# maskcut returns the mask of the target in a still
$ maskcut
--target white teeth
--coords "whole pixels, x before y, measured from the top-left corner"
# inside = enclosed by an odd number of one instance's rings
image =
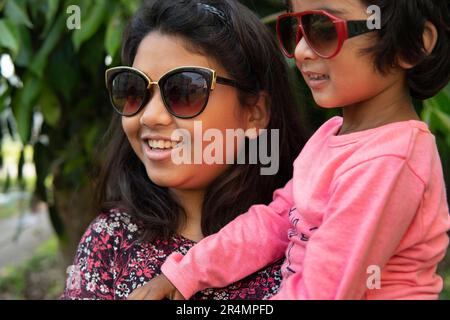
[[[176,147],[179,143],[179,142],[163,140],[148,140],[148,142],[147,142],[150,147],[154,149],[171,149]]]
[[[329,79],[329,76],[325,75],[309,75],[309,77],[311,80],[315,80],[316,81]]]

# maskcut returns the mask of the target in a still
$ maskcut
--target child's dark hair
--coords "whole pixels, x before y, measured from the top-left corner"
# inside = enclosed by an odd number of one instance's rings
[[[378,40],[376,45],[365,51],[374,54],[376,67],[383,72],[387,72],[391,66],[395,65],[398,57],[415,66],[407,72],[407,81],[412,97],[421,100],[429,98],[438,93],[450,80],[450,1],[443,0],[362,0],[366,5],[378,5],[381,9],[381,18],[382,26],[378,33]],[[425,52],[423,44],[423,35],[424,27],[427,20],[436,27],[438,34],[437,42],[430,55]]]
[[[450,2],[445,0],[361,0],[366,6],[377,5],[381,10],[381,29],[377,31],[378,37],[377,44],[362,51],[373,55],[376,68],[383,73],[389,72],[392,67],[397,65],[398,57],[415,66],[407,72],[407,83],[412,97],[423,100],[431,97],[438,93],[450,80]],[[428,20],[436,27],[438,34],[438,40],[431,54],[426,53],[423,46],[423,36],[424,26]],[[292,11],[292,2],[285,0],[288,11]]]
[[[210,185],[206,191],[202,212],[202,231],[205,236],[216,232],[238,215],[248,210],[252,204],[269,204],[274,190],[283,186],[292,177],[293,169],[292,164],[306,141],[306,136],[300,125],[295,100],[289,83],[288,70],[284,59],[279,51],[275,40],[268,29],[261,23],[256,15],[235,0],[150,0],[145,2],[135,15],[124,33],[122,59],[125,64],[132,65],[139,45],[146,35],[153,31],[157,31],[163,34],[177,36],[184,40],[187,49],[211,57],[227,70],[228,76],[252,90],[263,90],[268,93],[269,101],[270,122],[267,129],[279,129],[279,160],[280,166],[278,174],[271,176],[260,176],[261,164],[233,165]],[[109,143],[106,147],[106,156],[97,185],[97,209],[103,211],[115,208],[122,208],[142,222],[146,231],[145,238],[151,241],[157,238],[168,238],[176,233],[185,220],[185,211],[171,195],[168,189],[156,185],[149,179],[144,166],[133,151],[121,127],[121,117],[114,115],[108,135]],[[253,100],[251,94],[238,91],[238,95],[243,107]]]

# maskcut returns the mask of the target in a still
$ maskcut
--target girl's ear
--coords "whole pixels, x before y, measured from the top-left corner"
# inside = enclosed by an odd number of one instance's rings
[[[438,39],[438,32],[434,24],[433,24],[429,21],[427,21],[424,26],[423,37],[422,36],[423,46],[424,51],[427,55],[431,54],[435,47]],[[398,63],[401,68],[406,69],[410,69],[414,67],[415,65],[407,62],[400,58]]]
[[[260,91],[259,95],[256,103],[247,107],[247,132],[249,132],[248,138],[255,139],[259,134],[259,130],[267,128],[270,120],[269,95],[264,91]]]

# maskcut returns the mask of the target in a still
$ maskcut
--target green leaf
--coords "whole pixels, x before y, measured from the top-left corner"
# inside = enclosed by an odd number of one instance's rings
[[[56,21],[53,26],[46,39],[44,43],[37,53],[32,65],[31,64],[30,69],[37,77],[42,78],[44,71],[48,61],[48,57],[51,52],[57,44],[63,33],[65,25],[65,16],[61,15]]]
[[[45,11],[46,22],[45,26],[41,34],[41,36],[45,36],[49,31],[53,23],[55,15],[57,12],[60,1],[58,0],[47,0],[46,3],[46,13]]]
[[[430,125],[431,121],[431,111],[433,109],[427,106],[423,109],[423,110],[421,114],[421,119],[429,125]]]
[[[119,10],[117,10],[110,20],[108,24],[105,39],[105,48],[108,54],[113,58],[114,58],[117,52],[120,47],[122,39],[122,35],[125,28],[124,20],[121,15]]]
[[[100,31],[102,32],[97,32],[94,36],[85,43],[86,48],[89,48],[89,50],[81,50],[77,55],[79,59],[82,68],[88,72],[92,79],[99,79],[98,76],[99,72],[103,73],[104,67],[105,55],[104,44],[105,34],[105,30]]]
[[[74,88],[83,80],[80,80],[82,76],[78,61],[78,57],[73,54],[73,45],[70,37],[65,37],[59,46],[58,44],[58,49],[53,51],[49,58],[51,62],[46,69],[46,80],[48,80],[49,84],[60,97],[61,93],[66,101],[73,101],[79,93]],[[64,75],[64,81],[61,81],[61,76]]]
[[[25,25],[29,28],[30,28],[34,27],[30,20],[26,11],[24,7],[23,9],[15,0],[7,0],[5,10],[5,16],[9,18],[17,24]]]
[[[123,9],[122,9],[126,15],[131,15],[135,13],[138,9],[140,4],[140,2],[135,0],[120,0],[120,4]]]
[[[1,33],[0,42],[0,46],[6,48],[10,49],[13,54],[14,55],[18,55],[17,54],[19,50],[19,38],[18,34],[17,27],[9,21],[4,19],[0,19],[0,35]]]
[[[14,64],[18,66],[27,67],[29,64],[31,60],[33,52],[31,40],[30,32],[26,27],[22,26],[19,27],[20,41],[20,47],[19,52],[17,56],[14,60]]]
[[[86,130],[86,132],[83,136],[84,147],[88,153],[89,156],[92,156],[92,154],[96,145],[96,141],[99,135],[100,127],[94,125],[89,127],[90,128]]]
[[[42,81],[41,81],[30,73],[27,73],[24,78],[24,85],[21,89],[17,90],[13,98],[12,105],[13,112],[16,120],[17,124],[18,131],[22,141],[25,145],[28,141],[31,130],[31,122],[34,104],[35,104],[39,95],[42,85]]]
[[[438,131],[442,132],[445,136],[450,136],[450,129],[449,125],[450,113],[450,85],[446,85],[448,86],[443,89],[435,96],[423,102],[425,107],[422,113],[422,119],[429,124],[430,128],[433,132]]]
[[[69,175],[75,172],[80,170],[85,164],[86,160],[82,155],[77,155],[68,160],[64,163],[63,174],[65,175]]]
[[[57,127],[58,124],[61,117],[61,106],[59,101],[57,97],[51,89],[45,87],[41,94],[40,103],[41,110],[44,117],[46,123],[53,127]]]
[[[19,186],[21,190],[24,190],[24,184],[23,173],[23,169],[25,162],[24,149],[23,147],[20,151],[20,155],[19,160],[17,164],[17,170],[18,174],[17,179],[19,183]]]
[[[441,110],[445,110],[450,113],[450,84],[449,84],[435,96],[429,99],[424,102],[425,106],[430,107],[436,108]]]
[[[450,115],[446,114],[440,110],[438,109],[434,109],[433,111],[437,119],[439,120],[440,126],[439,126],[441,130],[448,133],[449,136],[450,134]]]
[[[6,107],[7,101],[10,95],[10,87],[8,86],[6,90],[2,93],[0,95],[0,113],[2,113]],[[0,87],[4,84],[2,83],[1,82]],[[1,139],[1,134],[0,136],[0,141]]]
[[[103,22],[108,9],[108,5],[106,0],[96,0],[95,4],[90,13],[86,19],[81,21],[81,28],[74,31],[72,38],[76,51],[78,51],[83,43],[92,37],[97,31],[100,27]]]

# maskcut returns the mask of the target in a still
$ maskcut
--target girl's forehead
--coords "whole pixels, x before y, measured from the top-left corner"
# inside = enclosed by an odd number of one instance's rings
[[[137,53],[134,60],[133,66],[145,73],[154,80],[158,79],[167,72],[173,69],[183,66],[195,66],[211,68],[225,77],[223,68],[210,57],[200,52],[196,52],[182,37],[171,35],[162,34],[158,32],[153,32],[144,37],[138,47]]]

